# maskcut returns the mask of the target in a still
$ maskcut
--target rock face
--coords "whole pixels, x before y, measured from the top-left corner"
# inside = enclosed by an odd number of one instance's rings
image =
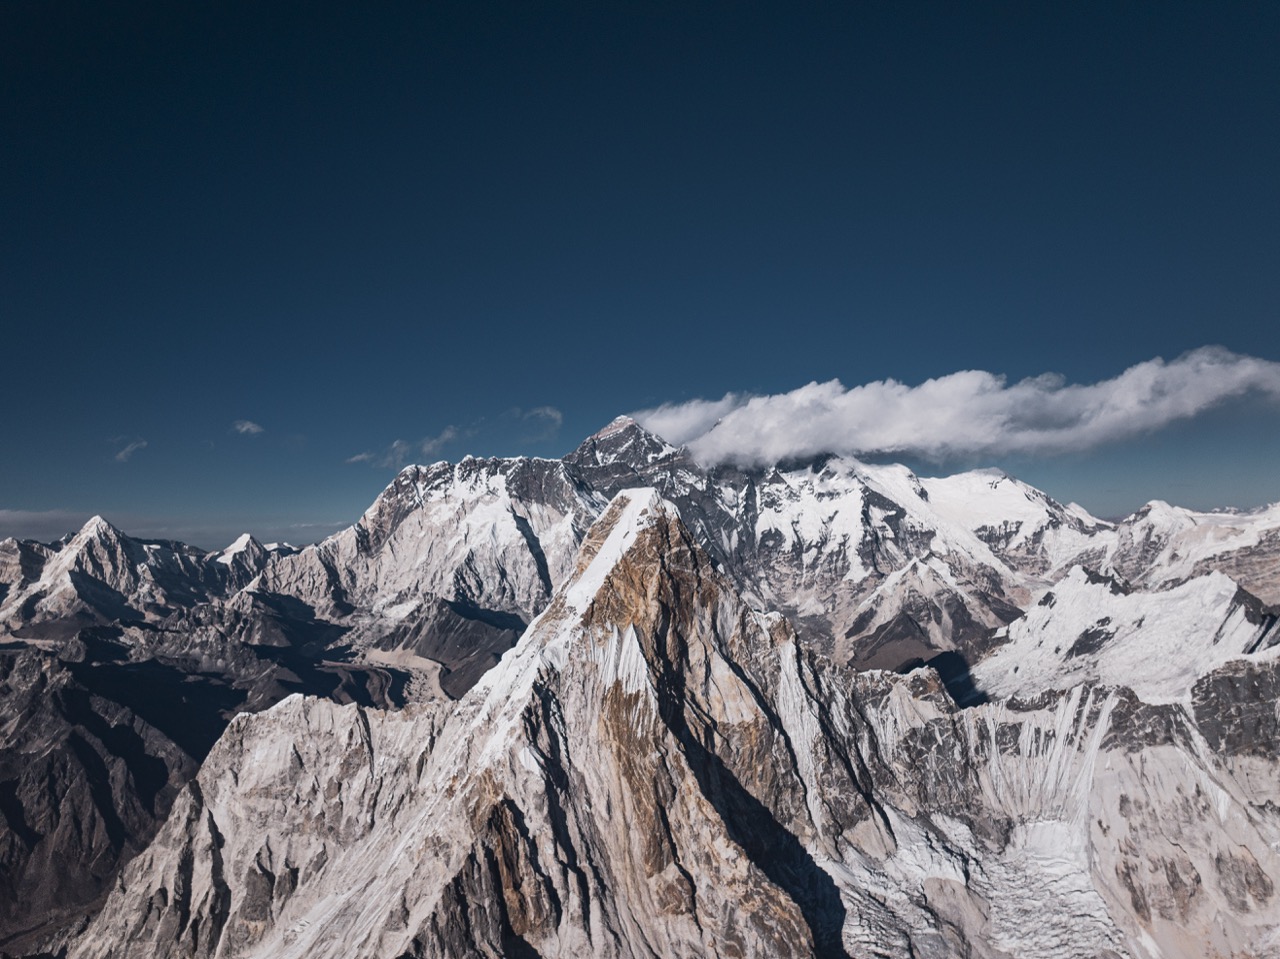
[[[104,677],[86,676],[81,663],[68,663],[37,649],[0,650],[0,692],[4,696],[5,719],[0,731],[5,746],[0,753],[0,813],[5,829],[0,832],[0,922],[10,933],[9,949],[79,916],[85,907],[99,900],[123,862],[143,848],[182,786],[198,770],[197,760],[174,740],[122,703],[98,695],[95,688]],[[213,728],[204,747],[206,751],[220,730]]]
[[[149,842],[171,805],[236,711],[265,708],[297,690],[378,706],[402,703],[408,674],[391,667],[327,661],[342,630],[312,622],[270,597],[239,596],[224,603],[211,601],[243,587],[273,555],[247,537],[233,549],[211,556],[185,546],[137,542],[97,518],[67,540],[52,545],[0,543],[9,588],[0,645],[0,951],[28,952],[95,910],[123,864]]]
[[[1149,703],[1128,689],[1094,682],[960,710],[932,669],[904,675],[856,671],[813,654],[781,616],[753,611],[669,504],[651,490],[619,494],[587,535],[571,572],[514,649],[460,700],[388,712],[300,697],[233,721],[149,848],[130,863],[98,918],[70,947],[72,958],[143,956],[721,955],[995,957],[1264,955],[1276,948],[1277,798],[1274,740],[1260,741],[1254,731],[1275,731],[1276,655],[1260,650],[1203,674],[1184,702]],[[1264,707],[1237,708],[1243,687]]]
[[[995,471],[922,479],[904,468],[829,457],[764,469],[708,468],[622,417],[562,459],[473,459],[404,469],[353,527],[305,550],[266,548],[246,535],[218,553],[129,537],[97,518],[57,544],[0,542],[0,814],[0,951],[55,949],[169,817],[162,837],[142,856],[167,926],[104,926],[76,947],[89,954],[137,936],[160,951],[232,953],[285,934],[277,919],[308,876],[329,876],[324,909],[354,910],[334,861],[368,854],[383,869],[392,849],[371,823],[398,821],[390,809],[475,779],[475,751],[386,753],[408,778],[336,767],[334,735],[308,729],[396,728],[409,738],[498,742],[496,685],[522,662],[552,663],[535,699],[555,705],[518,748],[559,760],[510,767],[490,785],[512,801],[478,822],[437,796],[448,830],[419,839],[449,852],[439,888],[404,906],[404,937],[370,918],[360,934],[414,955],[479,936],[469,948],[551,953],[596,948],[605,915],[616,955],[636,936],[746,954],[793,934],[821,954],[886,937],[888,955],[935,941],[976,954],[1032,955],[1012,931],[1039,907],[1000,906],[1066,835],[1086,849],[1088,888],[1105,903],[1094,950],[1142,955],[1159,928],[1203,946],[1187,917],[1219,909],[1216,865],[1191,854],[1197,879],[1178,894],[1150,885],[1167,867],[1146,859],[1142,836],[1126,832],[1124,859],[1097,836],[1024,830],[1015,871],[1004,823],[1041,821],[1005,808],[1007,783],[1059,775],[1037,756],[1099,737],[1101,753],[1061,754],[1074,784],[1099,804],[1097,756],[1110,776],[1131,753],[1144,764],[1121,784],[1126,805],[1162,828],[1178,820],[1222,843],[1223,829],[1167,807],[1166,785],[1200,776],[1248,808],[1241,840],[1266,879],[1271,861],[1249,844],[1270,829],[1267,770],[1274,772],[1274,661],[1280,512],[1194,513],[1155,502],[1119,524],[1105,523]],[[284,855],[305,832],[253,847],[273,890],[246,930],[232,935],[243,874],[226,872],[237,805],[258,802],[222,780],[232,766],[281,804],[259,821],[285,823],[295,784],[257,728],[288,738],[321,790],[367,788],[368,836]],[[582,578],[619,518],[609,513],[637,487],[655,490],[647,515],[665,519],[632,533],[652,547],[609,567],[645,569],[607,619],[636,704],[635,776],[648,776],[649,800],[621,792],[623,719],[601,727],[613,694],[590,650],[614,648],[590,631]],[[656,815],[664,852],[637,852],[587,828],[601,808]],[[722,915],[740,894],[783,921],[734,945]],[[1275,907],[1235,895],[1229,944],[1253,942]],[[932,851],[909,854],[941,871],[936,889],[894,857],[905,827]],[[650,854],[670,888],[613,882]],[[1262,891],[1234,847],[1211,845],[1227,873]],[[828,745],[801,750],[790,708]],[[1071,817],[1095,816],[1116,836],[1115,812],[1072,805]],[[873,932],[838,931],[835,903]],[[186,852],[174,851],[206,822],[221,824]],[[348,815],[310,796],[317,822]],[[218,740],[199,783],[172,804]],[[1187,900],[1176,922],[1151,903]],[[191,897],[200,874],[209,882],[202,914]],[[588,789],[582,763],[614,779]],[[1152,916],[1137,925],[1130,883]],[[800,682],[778,700],[791,660]],[[572,737],[552,719],[580,715]],[[574,650],[565,662],[546,660],[545,649]],[[1082,915],[1070,893],[1061,915]],[[514,893],[502,884],[528,866]],[[1225,801],[1204,785],[1216,815]],[[257,751],[233,756],[236,740]]]

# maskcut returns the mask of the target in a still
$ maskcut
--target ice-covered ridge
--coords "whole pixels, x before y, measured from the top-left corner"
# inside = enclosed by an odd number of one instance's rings
[[[488,746],[481,752],[481,764],[499,760],[540,673],[546,669],[561,671],[568,661],[570,648],[581,629],[582,616],[610,576],[644,529],[661,520],[678,514],[653,489],[645,488],[619,492],[584,540],[577,573],[562,587],[555,600],[529,626],[514,648],[504,655],[501,662],[479,679],[468,698],[481,700],[476,724],[492,730]],[[632,652],[620,651],[624,663],[614,657],[613,666],[621,670],[633,686],[640,682]],[[617,640],[636,646],[633,629]]]
[[[502,663],[486,674],[477,684],[477,689],[490,690],[490,700],[509,699],[513,688],[519,684],[515,677],[543,665],[559,666],[570,635],[611,572],[632,545],[642,530],[662,518],[675,515],[674,507],[664,502],[655,490],[648,488],[625,491],[618,494],[590,532],[583,548],[584,553],[595,547],[594,555],[580,558],[587,561],[560,591],[559,599],[533,621],[516,646],[503,659]],[[547,636],[548,628],[560,630],[555,635]]]
[[[1127,542],[1149,544],[1145,562],[1158,568],[1163,581],[1188,576],[1197,565],[1227,551],[1247,550],[1259,547],[1265,538],[1280,535],[1280,502],[1251,512],[1228,511],[1199,512],[1172,505],[1155,499],[1124,521],[1124,531]]]
[[[846,462],[835,462],[817,474],[807,469],[775,473],[770,483],[762,484],[754,532],[757,542],[768,543],[772,537],[780,537],[775,548],[784,552],[801,548],[804,566],[810,566],[835,554],[847,561],[846,579],[860,581],[870,572],[859,559],[857,549],[864,535],[864,491],[862,485],[853,481],[853,465]]]
[[[935,511],[949,521],[970,530],[1015,523],[1022,527],[1010,545],[1024,541],[1029,534],[1055,520],[1061,521],[1065,514],[1077,520],[1090,530],[1100,530],[1111,525],[1089,514],[1083,507],[1063,507],[1040,491],[996,470],[977,470],[944,477],[924,478],[921,482]]]
[[[845,579],[860,580],[872,572],[860,559],[856,550],[868,535],[883,544],[892,544],[897,535],[888,520],[895,517],[899,527],[933,543],[932,552],[983,565],[1009,576],[1011,571],[978,537],[964,527],[951,524],[935,510],[920,480],[906,467],[895,465],[869,465],[844,457],[833,457],[818,472],[808,468],[774,472],[760,487],[760,504],[755,533],[758,540],[772,533],[781,536],[779,549],[803,548],[806,566],[836,555],[849,564]]]
[[[1274,627],[1271,619],[1252,614],[1235,581],[1216,572],[1159,593],[1126,593],[1110,582],[1096,580],[1078,566],[1007,630],[1009,642],[973,669],[974,680],[985,693],[996,696],[1034,696],[1048,689],[1066,689],[1084,681],[1128,687],[1149,704],[1189,702],[1194,681],[1229,661],[1249,655],[1262,659],[1276,657],[1280,647],[1257,651]]]

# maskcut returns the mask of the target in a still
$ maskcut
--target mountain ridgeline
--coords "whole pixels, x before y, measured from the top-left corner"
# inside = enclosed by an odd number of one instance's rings
[[[130,538],[98,518],[57,544],[0,541],[0,952],[16,955],[106,956],[1133,956],[1270,955],[1280,948],[1279,629],[1280,511],[1196,513],[1156,502],[1112,525],[992,470],[935,478],[833,456],[766,469],[709,468],[622,417],[562,459],[469,459],[404,469],[354,526],[306,549],[265,547],[246,535],[219,553]]]

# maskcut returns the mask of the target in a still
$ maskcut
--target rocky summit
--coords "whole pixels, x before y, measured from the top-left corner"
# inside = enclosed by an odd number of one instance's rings
[[[0,949],[12,955],[249,957],[604,956],[1167,957],[1280,955],[1280,632],[1277,617],[1280,510],[1200,514],[1156,502],[1113,524],[992,471],[926,479],[904,468],[831,457],[758,469],[709,468],[622,417],[563,459],[470,459],[403,470],[354,526],[305,550],[267,549],[246,536],[219,553],[132,539],[99,519],[57,544],[0,542]]]

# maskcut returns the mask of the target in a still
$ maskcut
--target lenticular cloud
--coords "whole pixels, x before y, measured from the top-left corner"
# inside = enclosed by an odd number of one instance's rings
[[[1114,378],[1091,384],[1069,384],[1055,373],[1008,383],[1004,377],[978,370],[960,371],[912,386],[886,379],[846,389],[838,380],[810,384],[780,395],[758,396],[727,394],[724,398],[665,405],[633,414],[636,421],[673,443],[686,445],[704,463],[733,462],[749,465],[832,452],[859,455],[888,454],[915,455],[937,460],[983,453],[1057,453],[1079,451],[1146,432],[1195,415],[1227,399],[1258,393],[1280,401],[1280,363],[1237,354],[1219,347],[1203,347],[1168,362],[1158,358],[1135,365]]]

